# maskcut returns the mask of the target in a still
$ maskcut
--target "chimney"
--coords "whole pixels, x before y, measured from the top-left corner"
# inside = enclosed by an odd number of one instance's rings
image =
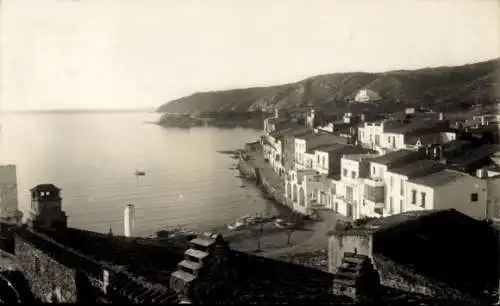
[[[442,121],[444,120],[444,114],[445,113],[441,112],[439,114],[439,120]]]
[[[274,108],[274,118],[279,118],[279,110],[277,106]]]
[[[365,122],[366,119],[365,114],[360,114],[360,120],[361,122]]]
[[[486,179],[488,178],[488,174],[486,169],[485,168],[481,168],[476,170],[476,176],[481,179]]]
[[[127,237],[131,237],[133,234],[133,230],[135,223],[135,212],[134,205],[132,204],[128,204],[125,209],[124,212],[124,235]]]

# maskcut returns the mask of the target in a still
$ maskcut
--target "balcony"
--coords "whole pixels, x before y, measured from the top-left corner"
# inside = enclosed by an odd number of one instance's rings
[[[385,186],[375,186],[365,185],[364,196],[365,200],[367,200],[376,204],[379,203],[384,203],[385,197]]]
[[[376,177],[374,178],[365,178],[364,180],[364,184],[368,186],[375,187],[385,187],[385,183],[384,182],[381,178]]]

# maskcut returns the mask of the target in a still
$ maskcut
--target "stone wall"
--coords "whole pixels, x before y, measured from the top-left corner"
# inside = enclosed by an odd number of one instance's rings
[[[256,180],[257,178],[257,176],[254,165],[249,161],[246,161],[241,158],[240,158],[238,162],[238,167],[241,175],[246,178],[252,180]]]
[[[329,273],[337,273],[337,268],[341,263],[343,256],[344,252],[356,252],[357,254],[366,255],[372,258],[372,249],[373,239],[372,235],[368,234],[350,235],[345,235],[341,233],[334,233],[329,239],[329,252],[328,256],[329,260]]]
[[[434,279],[430,279],[423,276],[419,273],[411,268],[394,262],[382,256],[374,255],[372,259],[379,273],[381,284],[388,287],[401,290],[407,292],[419,293],[427,296],[443,298],[449,300],[461,301],[468,304],[482,304],[473,298]]]
[[[17,237],[15,243],[15,253],[23,269],[25,276],[28,281],[34,296],[44,302],[56,302],[74,303],[77,299],[77,291],[75,279],[75,271],[59,263],[29,243]]]

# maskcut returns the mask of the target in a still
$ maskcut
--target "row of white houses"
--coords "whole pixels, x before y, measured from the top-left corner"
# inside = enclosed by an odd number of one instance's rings
[[[293,135],[293,169],[286,172],[283,166],[283,158],[286,148],[282,135],[287,133],[286,126],[280,136],[276,136],[277,125],[281,124],[277,115],[265,122],[264,154],[272,168],[285,179],[286,196],[293,204],[295,211],[304,214],[310,214],[313,209],[323,208],[333,210],[350,218],[379,217],[415,210],[455,208],[465,214],[480,219],[489,218],[500,219],[500,197],[498,173],[490,173],[489,177],[482,171],[476,176],[448,169],[438,162],[429,160],[416,150],[425,142],[442,144],[455,140],[455,135],[447,130],[447,123],[439,113],[434,120],[416,120],[407,124],[396,120],[384,120],[377,122],[366,122],[358,126],[358,138],[360,146],[348,145],[346,139],[329,133],[314,131],[311,127],[305,132]]]
[[[482,219],[489,218],[496,219],[500,218],[499,200],[500,180],[499,176],[486,178],[479,169],[477,177],[453,170],[447,169],[435,162],[423,159],[417,159],[395,162],[392,158],[397,155],[407,157],[416,152],[402,150],[381,156],[372,154],[346,154],[341,159],[341,171],[335,176],[328,176],[318,173],[317,169],[291,170],[286,179],[286,196],[293,202],[295,210],[303,214],[310,214],[314,208],[325,208],[333,210],[345,216],[355,219],[366,217],[380,217],[409,211],[435,209],[443,209],[454,208],[463,213],[475,218]]]

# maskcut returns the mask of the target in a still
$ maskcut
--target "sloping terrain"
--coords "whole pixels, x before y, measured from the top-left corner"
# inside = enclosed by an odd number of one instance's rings
[[[396,103],[402,105],[431,105],[435,107],[448,107],[457,105],[490,104],[499,98],[500,90],[493,88],[498,85],[498,71],[500,59],[454,67],[446,67],[428,68],[416,70],[392,71],[384,73],[365,73],[361,72],[328,74],[313,77],[294,83],[277,86],[206,92],[197,93],[166,103],[159,107],[158,111],[176,113],[253,111],[266,107],[276,106],[287,109],[305,105],[323,106],[328,108],[335,107],[345,108],[346,101],[351,101],[359,89],[365,88],[373,90],[379,93],[383,99],[378,105],[387,105],[387,103]]]

